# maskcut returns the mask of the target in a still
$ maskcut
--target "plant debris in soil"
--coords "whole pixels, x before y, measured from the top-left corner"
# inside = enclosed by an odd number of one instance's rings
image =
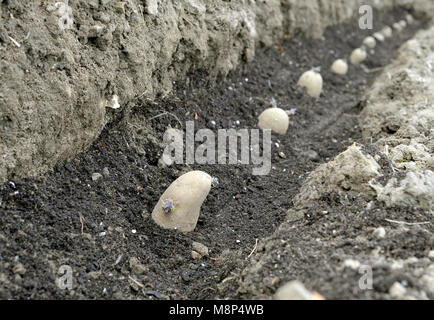
[[[254,62],[223,80],[211,83],[205,70],[194,71],[186,80],[176,82],[174,94],[152,100],[139,98],[128,111],[113,110],[116,120],[109,124],[89,149],[68,162],[57,165],[51,172],[32,178],[6,183],[0,187],[0,298],[5,299],[78,299],[211,299],[219,296],[218,284],[246,265],[258,240],[270,236],[283,221],[295,195],[308,174],[321,163],[326,162],[361,138],[357,117],[363,92],[381,68],[386,65],[398,47],[421,27],[420,23],[411,24],[401,33],[376,46],[375,53],[369,54],[364,66],[377,71],[368,73],[360,66],[351,66],[346,76],[336,76],[329,69],[334,59],[347,57],[373,30],[360,30],[356,20],[349,23],[328,27],[322,39],[307,39],[302,36],[288,37],[278,46],[258,49]],[[268,176],[252,176],[252,165],[176,165],[160,168],[157,163],[163,151],[160,141],[168,126],[181,128],[187,119],[195,121],[195,129],[257,128],[257,115],[273,104],[291,112],[289,130],[284,136],[272,135],[272,170]],[[202,170],[219,179],[219,186],[212,189],[202,207],[198,224],[194,232],[184,234],[171,230],[164,230],[154,224],[150,217],[153,207],[169,184],[183,173],[194,169]],[[319,66],[324,80],[323,92],[319,100],[310,97],[296,85],[299,76],[305,71]],[[375,30],[403,18],[407,12],[399,8],[385,13],[375,12]],[[60,289],[56,283],[61,265],[71,266],[73,283],[72,289]],[[209,256],[192,258],[192,242],[198,242],[209,248]],[[311,223],[303,229],[305,237],[316,237],[322,223]],[[337,219],[334,223],[349,227],[360,222]],[[327,276],[323,274],[322,283],[327,287]],[[313,253],[309,245],[301,250]],[[333,259],[325,252],[322,259]],[[338,292],[332,297],[346,298]],[[230,290],[234,293],[238,290],[235,284]],[[307,263],[324,263],[319,259]],[[324,237],[323,244],[333,239]]]

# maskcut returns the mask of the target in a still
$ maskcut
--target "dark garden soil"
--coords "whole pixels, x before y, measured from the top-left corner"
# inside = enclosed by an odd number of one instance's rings
[[[135,106],[128,112],[118,111],[117,120],[107,125],[100,137],[89,149],[67,163],[59,164],[48,174],[0,185],[0,299],[63,299],[67,298],[106,299],[209,299],[222,297],[217,285],[224,279],[245,266],[256,241],[270,236],[283,221],[295,195],[308,174],[321,163],[326,162],[361,138],[357,116],[361,109],[361,96],[381,67],[385,66],[395,54],[397,48],[423,26],[419,23],[409,26],[399,35],[380,43],[364,65],[375,72],[367,72],[364,68],[351,66],[346,77],[331,74],[329,67],[335,59],[348,56],[372,31],[359,29],[355,19],[350,23],[329,27],[320,40],[306,39],[298,35],[288,35],[278,47],[259,48],[254,62],[223,80],[209,82],[205,69],[190,75],[188,79],[177,83],[174,94],[151,101],[141,98],[131,102]],[[268,176],[253,176],[251,165],[176,165],[164,168],[157,166],[163,150],[160,143],[167,126],[183,128],[186,120],[195,120],[195,129],[257,128],[257,116],[274,100],[283,110],[295,109],[288,131],[284,136],[272,135],[272,170]],[[201,209],[201,216],[194,232],[182,234],[172,230],[164,230],[154,224],[150,217],[153,207],[169,184],[183,173],[194,169],[202,170],[219,179],[219,186],[212,189]],[[302,72],[320,65],[324,82],[323,93],[318,101],[308,96],[295,85]],[[376,12],[374,29],[378,30],[404,17],[407,12],[401,9],[385,13]],[[55,282],[61,265],[69,265],[73,271],[73,290],[59,289]],[[308,220],[302,223],[303,237],[317,238],[327,217]],[[330,298],[346,298],[345,290],[333,292],[327,289],[328,275],[314,274],[318,279],[317,291]],[[329,251],[317,252],[318,247],[308,245],[300,248],[309,256],[317,256],[311,263],[321,265],[334,258]],[[332,227],[348,230],[358,228],[360,234],[373,232],[359,228],[360,220],[335,218]],[[191,256],[193,240],[209,247],[209,256],[195,261]],[[415,234],[413,244],[407,248],[414,257],[424,250],[426,239]],[[103,178],[92,181],[92,174],[104,172]],[[227,295],[237,298],[235,285]],[[322,238],[322,248],[326,247],[330,236]],[[364,248],[348,247],[356,255]],[[324,204],[318,204],[318,210],[323,210]],[[407,212],[396,212],[399,217]]]

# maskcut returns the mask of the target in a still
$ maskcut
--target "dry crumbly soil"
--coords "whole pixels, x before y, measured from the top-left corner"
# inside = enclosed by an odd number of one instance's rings
[[[339,77],[327,70],[335,59],[348,56],[370,32],[358,29],[357,20],[346,24],[329,27],[321,40],[306,39],[301,36],[289,37],[276,47],[258,49],[256,57],[246,70],[240,70],[212,87],[208,84],[206,69],[189,75],[186,81],[176,82],[174,94],[151,101],[138,99],[134,108],[128,112],[113,110],[115,120],[105,128],[98,140],[87,150],[69,162],[57,165],[52,171],[39,177],[6,183],[0,187],[0,299],[15,299],[184,299],[245,298],[235,283],[222,287],[217,284],[245,267],[255,242],[271,235],[283,221],[295,195],[308,174],[321,163],[326,162],[361,138],[357,115],[361,110],[361,97],[379,69],[387,64],[398,47],[424,25],[418,22],[384,43],[379,43],[364,65],[373,72],[352,65],[347,76]],[[391,280],[388,272],[379,275],[376,294],[369,296],[349,288],[344,277],[327,274],[327,265],[334,262],[336,247],[344,247],[347,253],[356,256],[375,247],[373,242],[355,245],[352,241],[354,234],[369,237],[376,219],[390,218],[417,221],[419,215],[410,209],[391,210],[379,207],[369,224],[359,212],[366,203],[361,199],[347,199],[345,211],[333,211],[341,203],[331,194],[294,225],[298,227],[288,238],[294,245],[294,250],[304,251],[305,259],[294,264],[302,282],[315,278],[315,284],[310,286],[328,298],[381,298]],[[296,109],[290,120],[290,126],[285,136],[272,135],[272,170],[268,176],[253,176],[251,165],[176,165],[166,168],[157,167],[163,150],[160,142],[167,126],[180,127],[187,120],[195,120],[195,128],[256,128],[258,114],[269,107],[273,98],[284,109]],[[195,231],[187,234],[162,229],[153,223],[150,214],[159,197],[172,181],[181,174],[192,169],[202,170],[219,178],[220,186],[212,189],[201,209],[201,215]],[[431,236],[417,231],[406,235],[405,244],[393,237],[385,248],[403,256],[426,257],[426,243],[434,240]],[[301,72],[320,65],[324,83],[323,94],[319,100],[312,99],[295,85]],[[384,13],[376,12],[374,29],[378,30],[404,17],[407,12],[400,8]],[[60,265],[70,265],[73,271],[74,286],[72,290],[62,290],[56,286]],[[202,243],[210,249],[209,257],[193,260],[191,254],[193,240]],[[347,241],[337,243],[328,228],[336,229]],[[91,175],[96,172],[103,174],[104,168],[108,169],[100,180],[93,181]],[[321,246],[311,243],[317,236],[321,234]],[[315,213],[324,211],[333,214],[320,216]]]
[[[193,70],[207,70],[207,78],[224,77],[239,66],[251,63],[258,45],[273,45],[282,38],[283,32],[294,33],[299,32],[314,37],[321,36],[326,26],[346,21],[357,13],[362,4],[379,8],[389,8],[400,3],[410,6],[419,14],[429,11],[430,0],[382,0],[325,1],[317,0],[230,1],[226,0],[201,1],[195,0],[173,1],[139,0],[118,1],[110,0],[81,0],[73,1],[41,0],[37,1],[15,0],[2,0],[0,4],[0,76],[4,81],[0,81],[0,183],[44,173],[60,161],[70,160],[79,153],[87,149],[98,137],[106,124],[112,121],[110,109],[117,106],[117,100],[124,110],[134,107],[129,101],[138,95],[153,98],[157,95],[172,92],[174,80],[183,79]]]

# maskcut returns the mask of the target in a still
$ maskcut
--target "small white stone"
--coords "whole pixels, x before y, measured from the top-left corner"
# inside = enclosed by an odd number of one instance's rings
[[[377,228],[373,231],[373,235],[378,238],[384,238],[386,234],[385,228],[383,227],[379,227]]]
[[[146,3],[146,12],[151,15],[156,16],[158,13],[158,1],[156,0],[147,0]]]
[[[100,36],[103,32],[104,28],[104,26],[100,25],[94,25],[89,28],[88,35],[89,38],[92,38]]]
[[[344,267],[346,267],[350,268],[354,270],[358,270],[360,266],[361,265],[359,261],[352,259],[346,259],[343,264]]]
[[[312,293],[308,290],[305,287],[300,281],[294,280],[296,281],[291,281],[287,283],[283,286],[278,289],[274,296],[275,301],[276,300],[312,300],[314,299]]]
[[[414,264],[419,262],[419,259],[415,257],[411,257],[407,258],[404,262],[407,264]]]
[[[434,259],[434,250],[431,250],[428,255],[429,258]]]
[[[73,22],[72,8],[66,4],[62,2],[58,2],[54,4],[57,9],[56,14],[59,18],[58,23],[58,25],[61,30],[70,29],[74,26],[73,25],[74,21]],[[52,9],[51,6],[50,9]]]
[[[51,4],[49,4],[48,6],[47,4],[46,10],[49,12],[54,12],[52,11],[56,10],[57,7],[55,5]]]
[[[99,173],[93,173],[92,176],[92,180],[95,181],[100,180],[98,179],[102,178],[102,175]]]
[[[434,275],[430,275],[426,274],[420,278],[420,282],[421,281],[423,286],[432,294],[434,294]]]
[[[54,4],[57,9],[57,10],[56,14],[59,16],[62,16],[67,14],[68,12],[68,5],[62,2],[58,2]]]
[[[393,261],[390,265],[391,270],[394,271],[400,270],[404,268],[404,263],[401,261]]]
[[[120,98],[116,95],[113,95],[113,96],[108,106],[111,108],[116,109],[120,108],[119,99]]]
[[[197,252],[193,250],[191,251],[191,255],[194,260],[198,260],[202,258],[202,256]]]
[[[102,172],[105,177],[107,177],[111,174],[110,173],[107,167],[104,167]]]
[[[201,243],[197,242],[193,242],[192,244],[193,250],[197,252],[202,256],[207,256],[209,255],[209,251],[208,247],[204,245]]]
[[[402,299],[405,295],[407,290],[406,289],[401,283],[397,282],[396,282],[390,287],[389,292],[390,296],[397,299]]]

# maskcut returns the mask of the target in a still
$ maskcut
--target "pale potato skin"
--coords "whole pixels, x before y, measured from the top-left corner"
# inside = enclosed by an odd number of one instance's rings
[[[334,73],[341,75],[345,75],[347,73],[348,69],[348,64],[342,59],[338,59],[332,64],[331,69]]]
[[[363,44],[372,49],[375,48],[376,44],[376,42],[375,38],[374,38],[370,36],[369,36],[364,39]]]
[[[376,32],[378,33],[374,33],[373,36],[375,39],[381,42],[383,42],[385,39],[384,35],[382,33]]]
[[[350,57],[350,60],[352,64],[359,64],[365,60],[367,56],[367,52],[360,48],[356,48],[352,53]]]
[[[152,213],[152,219],[160,226],[166,229],[175,229],[181,232],[190,232],[194,230],[196,226],[199,217],[201,206],[210,191],[212,182],[212,177],[203,171],[190,171],[177,178],[166,190],[160,198],[158,202],[155,206]],[[165,200],[173,201],[174,207],[170,212],[165,212],[162,207]]]
[[[393,32],[391,27],[387,26],[383,28],[382,32],[383,36],[388,38],[392,36]]]
[[[285,134],[288,128],[289,124],[289,118],[287,113],[282,109],[277,107],[273,107],[267,109],[262,112],[258,118],[258,125],[260,129],[270,129],[274,132],[281,135]]]
[[[313,71],[315,70],[311,70],[303,73],[299,79],[297,85],[304,87],[309,95],[318,99],[320,95],[322,90],[323,80],[321,74],[318,72]]]
[[[398,31],[402,31],[403,28],[402,28],[401,24],[397,22],[398,23],[394,23],[393,26],[393,28]]]
[[[414,21],[414,19],[412,15],[410,14],[409,13],[406,17],[406,20],[408,24],[412,24]]]

